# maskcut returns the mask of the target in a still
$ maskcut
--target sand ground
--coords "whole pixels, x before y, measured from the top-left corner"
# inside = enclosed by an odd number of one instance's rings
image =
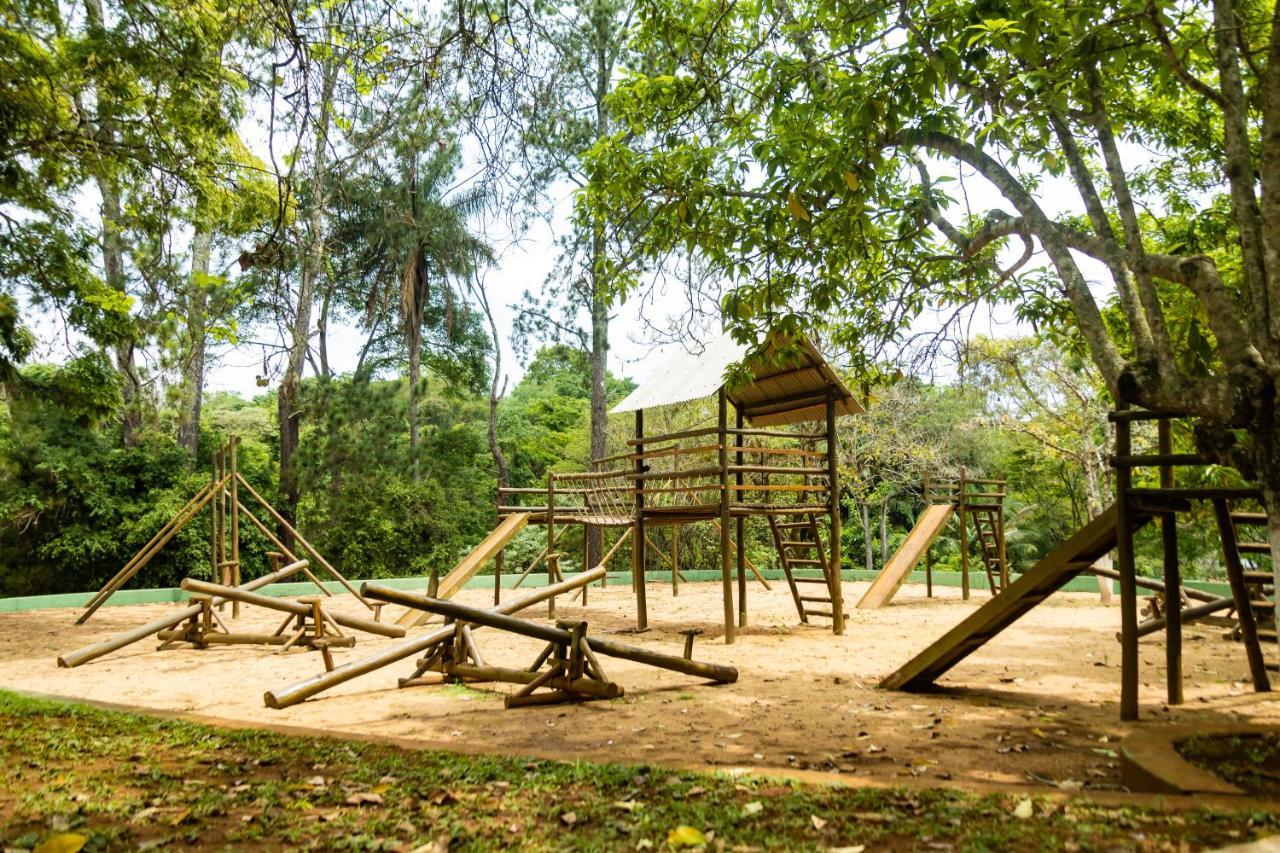
[[[1221,628],[1188,626],[1183,644],[1187,703],[1171,708],[1164,705],[1164,639],[1152,635],[1142,645],[1143,719],[1124,725],[1119,720],[1119,608],[1100,605],[1095,594],[1058,593],[951,671],[932,694],[879,691],[877,682],[988,599],[984,592],[962,602],[956,589],[942,589],[930,600],[921,586],[905,586],[888,608],[851,612],[846,635],[836,638],[825,625],[800,626],[785,583],[749,587],[750,622],[732,646],[722,643],[720,587],[716,584],[682,584],[677,598],[661,583],[647,587],[651,631],[632,635],[634,604],[628,587],[592,588],[588,608],[560,599],[559,617],[588,620],[592,632],[679,655],[683,628],[702,627],[694,658],[738,667],[738,683],[714,687],[679,674],[619,660],[603,661],[609,676],[627,690],[622,700],[505,710],[500,699],[510,685],[396,688],[397,679],[411,674],[412,659],[363,676],[303,704],[277,712],[264,707],[262,695],[322,671],[319,654],[300,650],[281,655],[257,646],[158,649],[150,639],[75,669],[58,669],[55,657],[178,609],[178,604],[104,608],[86,626],[73,625],[77,610],[49,610],[0,614],[0,686],[240,721],[260,721],[407,738],[449,750],[567,759],[824,770],[890,780],[899,777],[1017,785],[1054,783],[1100,788],[1117,787],[1116,741],[1134,728],[1193,723],[1280,722],[1280,704],[1269,694],[1252,694],[1241,646],[1223,639]],[[537,641],[484,629],[475,636],[488,663],[527,667],[542,647]],[[234,628],[270,633],[279,622],[278,614],[246,608]],[[401,641],[361,635],[356,648],[335,651],[339,665]],[[465,590],[458,600],[489,607],[491,591]],[[336,597],[334,611],[365,613],[352,597]],[[867,584],[846,583],[844,600],[856,603]],[[545,604],[526,612],[543,619]]]

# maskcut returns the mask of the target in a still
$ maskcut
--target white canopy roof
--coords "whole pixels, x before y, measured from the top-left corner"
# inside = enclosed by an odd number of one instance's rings
[[[754,378],[752,382],[729,389],[728,396],[752,423],[763,426],[817,420],[824,418],[827,390],[835,391],[837,415],[861,413],[862,409],[834,371],[808,339],[802,337],[796,343],[802,355],[799,361],[779,361],[768,356],[776,354],[780,347],[771,347],[765,358],[749,360],[747,366]],[[692,401],[716,394],[724,384],[727,369],[745,359],[750,348],[736,342],[726,333],[710,342],[701,353],[676,352],[662,361],[651,376],[611,410],[621,413]]]

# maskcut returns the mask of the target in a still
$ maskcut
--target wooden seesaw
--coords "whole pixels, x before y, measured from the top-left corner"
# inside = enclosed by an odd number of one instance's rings
[[[284,688],[265,692],[264,702],[269,708],[282,709],[305,700],[345,682],[424,652],[454,636],[455,628],[449,624],[431,632],[377,652]],[[505,602],[489,611],[494,613],[511,614],[560,595],[572,592],[602,579],[606,571],[603,565],[594,569],[533,591],[523,597]]]
[[[186,642],[199,646],[215,644],[247,644],[280,645],[282,650],[298,645],[321,650],[328,668],[333,668],[328,649],[354,644],[354,638],[342,634],[340,626],[389,637],[404,637],[405,629],[371,620],[329,613],[322,607],[320,598],[294,601],[258,594],[258,590],[284,580],[306,569],[308,560],[297,560],[275,571],[236,587],[210,583],[189,578],[182,581],[182,588],[193,593],[192,602],[185,608],[97,643],[58,657],[59,667],[75,667],[154,635],[163,643]],[[228,601],[248,604],[290,614],[276,635],[234,633],[225,627],[213,608]],[[284,630],[296,620],[295,631],[286,637]],[[326,627],[326,623],[335,630],[331,635]]]
[[[475,682],[502,682],[522,685],[517,692],[503,700],[507,708],[622,696],[622,687],[608,679],[596,653],[725,683],[737,681],[737,668],[691,660],[692,644],[687,641],[685,658],[599,637],[587,638],[587,622],[562,620],[554,626],[368,582],[360,589],[366,597],[444,616],[447,622],[438,641],[427,648],[412,677],[400,681],[402,687],[423,683],[427,672],[439,672],[447,680]],[[486,665],[472,636],[471,627],[486,626],[548,642],[531,666],[524,670]],[[548,692],[535,692],[546,687]]]

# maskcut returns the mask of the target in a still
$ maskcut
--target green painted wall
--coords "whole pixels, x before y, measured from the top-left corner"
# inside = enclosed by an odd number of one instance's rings
[[[93,592],[40,596],[0,598],[0,612],[16,612],[48,608],[82,608],[93,596]],[[117,606],[179,602],[186,601],[187,593],[179,588],[123,590],[112,596],[105,606]],[[314,592],[314,585],[308,582],[274,584],[259,593],[283,597],[302,595]],[[378,579],[381,584],[400,589],[426,590],[427,578]],[[711,582],[720,580],[720,573],[713,570],[682,570],[682,576],[690,582]],[[1078,577],[1067,583],[1064,590],[1080,592],[1096,592],[1098,588],[1096,578]],[[1188,581],[1187,586],[1225,597],[1231,593],[1226,583]],[[933,584],[939,587],[960,587],[961,581],[959,572],[934,572]],[[870,581],[878,573],[861,570],[846,570],[841,574],[845,581]],[[607,582],[611,585],[630,585],[630,572],[608,573]],[[478,576],[469,581],[467,588],[493,588],[493,576]],[[971,574],[971,589],[985,592],[987,588],[985,575]],[[546,574],[531,574],[522,586],[539,587],[546,584]],[[650,583],[670,582],[670,572],[649,572],[646,576]],[[784,580],[781,570],[765,570],[761,573],[770,580]],[[917,571],[911,574],[907,582],[925,584],[925,572]],[[337,595],[344,591],[338,582],[326,582],[324,587]],[[507,575],[502,578],[503,589],[511,589],[517,576]],[[352,583],[359,588],[359,580]]]

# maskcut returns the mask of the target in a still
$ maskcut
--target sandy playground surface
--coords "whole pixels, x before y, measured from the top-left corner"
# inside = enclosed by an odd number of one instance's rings
[[[170,604],[104,608],[82,627],[73,624],[78,611],[63,609],[0,614],[0,687],[241,721],[256,721],[407,738],[454,751],[687,766],[768,767],[834,771],[855,776],[1007,784],[1063,783],[1101,788],[1117,787],[1116,742],[1133,727],[1119,722],[1119,610],[1083,593],[1058,593],[944,676],[938,693],[911,694],[880,691],[876,683],[987,600],[985,591],[966,602],[951,588],[928,600],[922,586],[904,586],[890,606],[874,611],[852,610],[845,636],[834,637],[827,626],[800,626],[785,582],[774,582],[772,592],[753,582],[749,590],[750,622],[731,647],[721,641],[719,584],[682,584],[677,598],[661,583],[648,585],[651,631],[633,635],[633,600],[628,587],[592,588],[586,609],[561,598],[558,616],[588,620],[589,631],[679,655],[683,628],[702,627],[694,658],[738,667],[738,683],[713,687],[683,675],[615,659],[602,660],[609,676],[627,690],[622,700],[504,710],[501,699],[511,685],[395,687],[414,667],[412,658],[358,678],[303,704],[278,712],[264,707],[262,693],[314,676],[324,668],[318,653],[235,646],[157,651],[152,638],[75,669],[58,669],[55,657],[178,609]],[[1143,720],[1136,725],[1280,721],[1280,706],[1273,694],[1253,695],[1241,646],[1222,639],[1223,628],[1188,626],[1184,642],[1187,704],[1172,709],[1163,705],[1164,649],[1160,634],[1142,641]],[[542,647],[540,642],[484,628],[475,637],[487,663],[527,667]],[[279,614],[246,608],[233,629],[271,633],[279,623]],[[401,641],[361,635],[355,648],[334,651],[339,664]],[[463,603],[490,607],[492,591],[472,589],[459,594]],[[368,614],[352,597],[333,598],[334,611]],[[857,602],[867,584],[845,583],[845,601]],[[525,614],[545,618],[546,605],[537,605]]]

